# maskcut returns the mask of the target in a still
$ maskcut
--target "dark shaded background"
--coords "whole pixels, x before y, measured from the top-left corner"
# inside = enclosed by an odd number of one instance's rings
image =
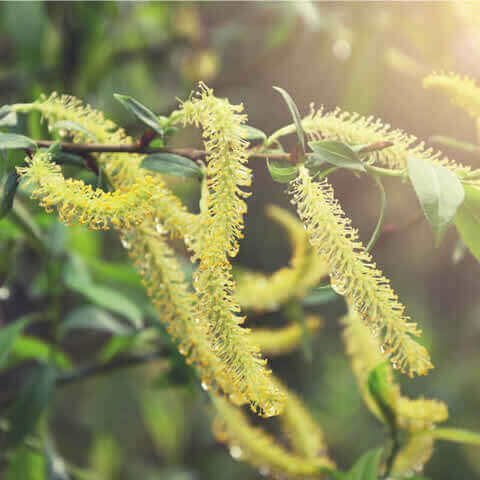
[[[159,114],[168,114],[176,105],[176,97],[186,98],[197,80],[203,79],[219,95],[244,104],[251,124],[269,133],[291,121],[284,103],[271,87],[276,84],[290,92],[305,115],[311,102],[376,116],[425,140],[437,133],[476,143],[474,123],[464,114],[421,87],[422,76],[436,69],[480,76],[480,6],[475,3],[360,2],[238,3],[189,2],[181,3],[4,2],[0,4],[0,105],[32,100],[42,92],[56,91],[74,94],[101,109],[135,135],[142,130],[112,97],[113,92],[130,94]],[[75,385],[57,394],[52,424],[58,450],[68,461],[99,474],[92,478],[172,480],[261,478],[250,466],[234,461],[212,437],[206,399],[198,387],[149,387],[158,376],[154,365]],[[457,264],[451,259],[458,240],[453,228],[436,250],[427,222],[417,222],[408,228],[381,238],[373,253],[413,317],[422,327],[436,368],[428,377],[404,382],[407,392],[437,397],[449,403],[450,424],[480,431],[478,365],[480,358],[480,267],[468,253]],[[365,450],[383,442],[384,432],[362,403],[340,341],[340,330],[335,319],[342,305],[330,307],[325,328],[315,340],[313,363],[297,353],[273,361],[273,369],[301,394],[324,429],[332,455],[344,469]],[[249,201],[247,229],[237,264],[269,272],[288,262],[289,250],[285,236],[262,215],[267,202],[288,206],[283,185],[273,183],[262,160],[254,160],[254,195]],[[43,307],[45,291],[40,288],[45,265],[25,244],[0,243],[4,299],[0,303],[0,323],[7,323],[21,315]],[[346,173],[336,173],[331,177],[339,199],[366,241],[375,225],[378,206],[375,186]],[[437,480],[479,478],[480,472],[479,450],[440,443],[425,475]],[[109,234],[86,233],[76,228],[67,232],[55,222],[43,221],[63,248],[117,262],[127,262],[117,239]],[[402,226],[418,213],[419,205],[409,189],[395,182],[386,182],[388,197],[387,224]],[[81,365],[106,339],[80,332],[66,338],[65,347]],[[199,189],[193,182],[176,180],[176,187],[190,206],[195,204]],[[198,146],[199,135],[187,129],[174,138],[174,146]],[[247,323],[279,325],[283,320],[280,314],[265,318],[251,317]],[[80,302],[75,295],[65,293],[60,307],[65,313]],[[32,137],[46,137],[33,119],[22,126]],[[457,161],[479,167],[480,159],[452,151]]]

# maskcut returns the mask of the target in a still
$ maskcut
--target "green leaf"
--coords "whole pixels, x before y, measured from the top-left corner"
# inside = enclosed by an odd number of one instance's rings
[[[4,327],[0,328],[0,368],[2,368],[6,362],[10,351],[17,337],[30,321],[30,317],[23,317]]]
[[[108,312],[97,307],[93,306],[83,306],[78,308],[77,308],[67,314],[59,329],[59,335],[64,336],[69,330],[76,329],[85,329],[100,330],[120,335],[127,335],[132,333],[132,329],[126,326],[119,321]]]
[[[265,133],[259,129],[248,125],[244,125],[243,127],[245,131],[246,129],[247,135],[246,133],[245,139],[249,141],[258,140],[266,141],[267,137]]]
[[[302,302],[304,306],[308,306],[309,307],[321,305],[334,301],[342,297],[334,291],[329,285],[324,287],[316,288],[311,290],[310,293],[305,296]]]
[[[0,133],[0,149],[19,149],[32,148],[36,149],[36,143],[31,139],[25,136],[17,134],[7,133]]]
[[[458,209],[454,221],[457,229],[464,242],[475,257],[480,263],[480,189],[469,185],[464,185],[465,195],[465,199]]]
[[[465,194],[464,189],[457,176],[446,167],[432,163],[410,155],[408,159],[408,168],[411,182],[426,216],[430,223],[434,234],[435,241],[435,245],[439,244],[449,224],[454,218],[458,208],[464,200]]]
[[[382,453],[382,448],[379,448],[370,450],[360,457],[346,476],[344,480],[378,480],[379,476],[379,469],[380,461]]]
[[[367,381],[367,388],[383,416],[385,421],[392,429],[396,429],[396,417],[390,401],[390,394],[391,386],[388,380],[388,362],[383,362],[370,372]]]
[[[3,127],[13,127],[17,125],[17,114],[16,112],[11,110],[9,105],[7,105],[0,108],[0,128]]]
[[[76,278],[72,276],[66,276],[65,281],[66,285],[73,290],[83,295],[93,303],[106,309],[119,314],[127,318],[135,328],[141,328],[143,324],[142,319],[142,313],[140,308],[138,307],[121,293],[116,290],[100,285],[95,284],[89,281],[87,277],[81,278]]]
[[[73,366],[72,362],[65,352],[54,346],[45,342],[41,339],[26,335],[21,335],[16,337],[11,350],[11,354],[12,360],[8,360],[10,365],[15,365],[26,360],[34,360],[47,362],[52,359],[59,368],[67,370],[72,368]]]
[[[149,155],[142,160],[141,167],[143,168],[157,173],[188,177],[194,177],[200,179],[204,176],[202,170],[196,163],[190,159],[176,154],[166,153],[157,153]]]
[[[267,157],[267,166],[273,180],[280,183],[287,183],[296,178],[297,174],[297,167],[283,160],[274,160],[270,161]]]
[[[348,145],[342,142],[336,141],[323,141],[319,142],[309,142],[310,147],[314,153],[309,158],[309,163],[320,164],[324,162],[343,168],[365,172],[365,168],[362,163],[358,154]]]
[[[133,98],[129,96],[117,94],[114,94],[115,99],[119,101],[122,105],[144,124],[153,130],[161,136],[163,136],[163,129],[156,115],[148,108]]]
[[[10,447],[16,447],[22,442],[26,435],[30,433],[35,427],[40,417],[46,408],[53,394],[55,388],[56,372],[54,368],[47,364],[42,364],[33,369],[22,388],[20,392],[17,400],[10,410],[8,417],[11,428],[7,435],[7,442]]]
[[[54,129],[58,130],[62,129],[72,131],[76,131],[91,139],[93,142],[98,141],[94,134],[87,129],[83,126],[73,121],[66,120],[62,120],[55,123],[53,126]]]
[[[0,201],[0,219],[4,217],[12,210],[14,198],[18,187],[19,177],[18,173],[15,171],[11,171],[8,175],[5,182],[2,197]]]
[[[32,450],[30,446],[23,445],[12,453],[11,457],[9,459],[8,469],[6,473],[6,480],[17,480],[21,479],[30,480],[45,480],[45,457],[40,453]]]
[[[302,156],[304,157],[306,149],[305,134],[303,129],[299,112],[297,107],[291,96],[283,89],[279,87],[274,86],[273,89],[277,91],[281,94],[287,105],[293,118],[296,129],[299,142],[301,149]]]
[[[466,430],[453,428],[437,428],[427,433],[432,436],[436,439],[445,440],[458,443],[480,446],[480,434]]]

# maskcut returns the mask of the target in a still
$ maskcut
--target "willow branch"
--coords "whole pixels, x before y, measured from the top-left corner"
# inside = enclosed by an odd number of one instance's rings
[[[190,148],[149,147],[144,145],[140,142],[129,144],[113,144],[91,143],[79,143],[61,142],[60,145],[64,152],[77,154],[102,153],[134,153],[141,154],[164,153],[170,153],[180,155],[195,160],[203,159],[206,155],[206,151]],[[253,148],[248,151],[249,157],[264,158],[268,158],[274,160],[284,160],[294,163],[294,157],[291,153],[275,153],[260,151],[257,148]],[[359,153],[367,153],[382,150],[393,145],[391,142],[378,142],[363,148]],[[56,142],[45,140],[39,140],[35,142],[39,148],[48,148]]]
[[[101,363],[83,367],[71,372],[59,374],[56,379],[56,387],[62,387],[101,375],[105,375],[116,371],[143,365],[147,364],[156,360],[167,360],[165,356],[166,351],[160,350],[144,354],[132,355],[122,357],[118,357],[107,363]],[[6,409],[15,399],[22,385],[18,384],[14,388],[5,390],[0,394],[0,411]]]

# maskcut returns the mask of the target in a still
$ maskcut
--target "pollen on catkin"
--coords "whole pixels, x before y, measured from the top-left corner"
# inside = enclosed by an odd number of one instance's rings
[[[153,213],[154,182],[151,176],[145,176],[142,181],[131,185],[128,189],[120,188],[113,192],[105,192],[99,189],[95,190],[90,186],[79,180],[65,179],[62,173],[61,167],[53,162],[49,153],[45,151],[39,151],[31,158],[26,159],[27,167],[18,167],[17,171],[25,179],[25,186],[33,187],[32,197],[38,199],[47,212],[51,212],[55,207],[61,221],[68,225],[75,223],[84,224],[94,230],[125,227],[130,228],[140,223]]]
[[[248,330],[239,326],[245,319],[239,315],[240,308],[232,294],[234,287],[229,258],[237,254],[243,227],[243,217],[247,209],[244,199],[249,195],[243,189],[251,185],[251,171],[246,167],[248,142],[244,140],[246,115],[242,114],[243,106],[230,104],[228,100],[215,97],[212,90],[200,83],[200,90],[189,100],[182,104],[183,122],[202,127],[207,163],[206,186],[202,200],[204,207],[199,219],[200,240],[193,244],[194,258],[199,260],[199,265],[193,276],[193,284],[198,296],[196,315],[209,326],[211,342],[216,353],[229,368],[228,373],[232,383],[238,391],[236,396],[245,398],[254,410],[264,416],[276,415],[281,411],[284,400],[283,396],[270,379],[265,360],[261,358],[258,347],[251,343]]]
[[[292,202],[296,204],[298,213],[305,225],[312,246],[329,266],[331,285],[336,292],[345,296],[369,327],[372,334],[382,339],[385,355],[389,357],[393,367],[412,376],[416,374],[423,375],[433,368],[427,350],[412,337],[421,335],[415,323],[411,322],[404,312],[405,308],[398,300],[388,281],[376,267],[371,258],[358,238],[358,234],[334,197],[332,188],[325,179],[318,182],[314,181],[305,167],[300,165],[298,177],[291,182]]]

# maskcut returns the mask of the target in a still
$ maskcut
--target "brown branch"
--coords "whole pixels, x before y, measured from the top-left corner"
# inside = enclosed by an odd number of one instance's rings
[[[101,363],[83,367],[71,372],[59,374],[56,380],[56,387],[62,387],[88,379],[94,377],[108,374],[115,371],[147,364],[151,362],[163,360],[167,364],[165,368],[168,369],[168,361],[165,350],[160,350],[143,354],[124,356],[120,356],[107,363]],[[15,399],[18,395],[22,384],[15,383],[12,389],[4,389],[0,395],[0,412],[5,410]]]
[[[195,160],[203,159],[206,155],[206,151],[192,148],[175,148],[161,147],[153,148],[140,142],[132,144],[125,144],[79,143],[61,142],[61,147],[64,152],[80,154],[95,153],[134,153],[141,154],[164,153],[170,153],[180,155]],[[295,155],[290,153],[274,153],[260,152],[257,148],[253,148],[248,151],[249,157],[264,158],[268,158],[274,160],[286,160],[293,163],[295,160]],[[365,147],[358,153],[367,153],[382,150],[393,145],[391,142],[378,142]],[[48,148],[55,142],[44,140],[36,141],[38,147]]]

